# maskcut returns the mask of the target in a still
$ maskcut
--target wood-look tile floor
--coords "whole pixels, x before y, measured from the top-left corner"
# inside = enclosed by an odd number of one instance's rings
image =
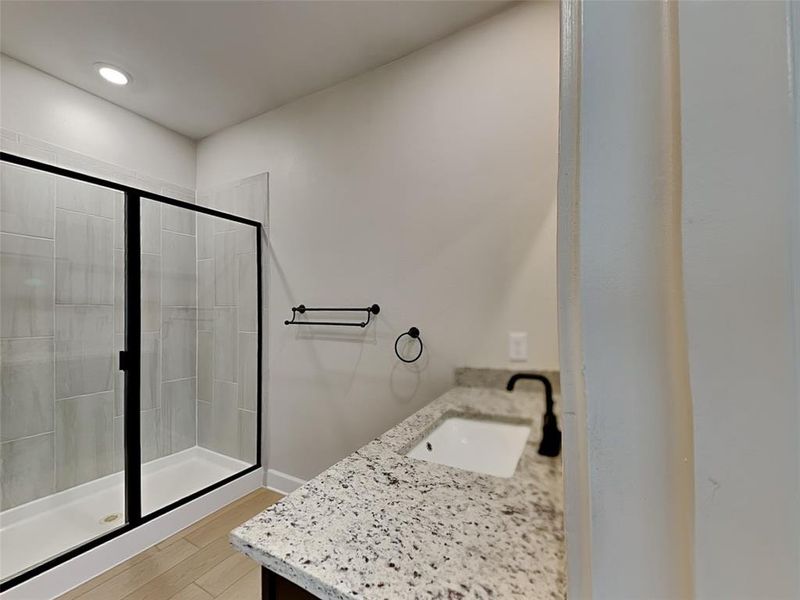
[[[260,489],[240,499],[65,594],[58,600],[260,600],[260,571],[256,563],[234,550],[229,544],[228,535],[232,529],[279,500],[283,496],[270,490]]]

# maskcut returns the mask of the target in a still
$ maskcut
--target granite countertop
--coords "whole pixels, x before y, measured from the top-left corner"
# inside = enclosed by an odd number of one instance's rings
[[[495,598],[560,599],[565,597],[562,478],[560,460],[537,455],[544,401],[542,393],[459,387],[448,392],[232,532],[231,541],[235,548],[264,566],[323,599]],[[443,416],[489,415],[510,420],[522,419],[532,422],[531,433],[513,478],[500,478],[409,458],[403,454],[435,427]]]

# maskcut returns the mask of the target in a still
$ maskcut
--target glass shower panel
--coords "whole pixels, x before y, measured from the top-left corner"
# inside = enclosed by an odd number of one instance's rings
[[[124,379],[118,376],[116,357],[124,335],[125,242],[124,194],[110,189],[4,162],[0,167],[0,561],[0,578],[6,579],[125,524],[124,502],[122,402]]]
[[[151,199],[142,198],[141,211],[142,280],[141,293],[142,320],[141,389],[142,510],[144,516],[212,485],[256,464],[258,353],[256,228]]]

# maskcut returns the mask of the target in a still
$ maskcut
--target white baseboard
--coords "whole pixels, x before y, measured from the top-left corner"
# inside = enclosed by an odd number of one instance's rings
[[[194,500],[51,569],[3,593],[0,597],[4,600],[40,600],[56,597],[100,574],[241,497],[261,487],[263,474],[262,470],[256,470]]]
[[[267,487],[277,492],[284,494],[288,494],[299,488],[301,486],[307,481],[273,469],[267,469]]]

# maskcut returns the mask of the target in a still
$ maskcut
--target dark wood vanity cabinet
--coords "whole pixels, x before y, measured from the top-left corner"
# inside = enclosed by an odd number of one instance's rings
[[[318,600],[318,598],[290,581],[262,566],[261,573],[262,600]]]

